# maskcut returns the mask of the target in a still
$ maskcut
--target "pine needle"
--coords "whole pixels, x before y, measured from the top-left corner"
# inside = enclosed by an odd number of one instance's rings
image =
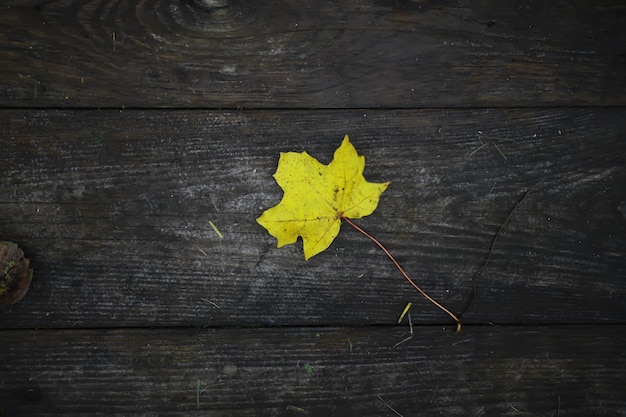
[[[408,302],[406,306],[400,316],[397,323],[400,324],[405,316],[409,310],[411,308],[412,304],[411,302]]]
[[[212,221],[209,221],[209,224],[213,229],[220,239],[223,239],[224,237],[223,235],[218,229]]]
[[[200,379],[197,379],[196,388],[196,401],[197,409],[200,409]]]

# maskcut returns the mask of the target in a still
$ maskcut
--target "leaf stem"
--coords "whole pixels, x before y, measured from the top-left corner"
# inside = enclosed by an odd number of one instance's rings
[[[371,240],[387,255],[408,282],[423,296],[429,301],[450,316],[457,323],[456,333],[460,332],[462,327],[460,319],[454,314],[430,296],[415,283],[408,275],[392,254],[386,248],[381,242],[353,222],[345,216],[341,216],[342,221],[343,220],[355,229]]]

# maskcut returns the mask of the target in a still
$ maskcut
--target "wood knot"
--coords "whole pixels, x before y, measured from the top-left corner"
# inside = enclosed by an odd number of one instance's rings
[[[13,242],[0,241],[0,305],[5,305],[12,304],[20,300],[26,293],[29,287],[32,277],[32,269],[29,268],[29,260],[25,258],[22,250]]]
[[[236,31],[248,27],[256,18],[256,3],[250,0],[181,0],[174,2],[160,0],[159,7],[157,11],[160,20],[166,27],[166,31],[179,32],[184,31],[202,33],[224,33]]]
[[[225,8],[229,6],[229,0],[192,0],[191,2],[193,6],[198,7],[196,8],[204,10],[210,12],[217,9]]]

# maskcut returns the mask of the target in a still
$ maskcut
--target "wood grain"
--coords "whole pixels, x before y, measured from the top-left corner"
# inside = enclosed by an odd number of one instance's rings
[[[278,108],[344,108],[487,107],[579,105],[626,105],[626,51],[626,5],[616,0],[561,2],[494,0],[477,2],[405,1],[341,1],[281,0],[267,3],[244,0],[150,0],[136,1],[76,0],[0,0],[0,107],[65,107]]]
[[[533,0],[438,1],[434,0],[278,0],[270,3],[247,0],[0,0],[0,240],[18,241],[35,269],[32,287],[20,303],[0,309],[0,416],[360,416],[477,416],[604,417],[625,415],[626,331],[626,57],[626,5],[616,0],[539,1]],[[300,244],[277,249],[274,240],[254,220],[283,195],[272,177],[281,151],[305,151],[327,163],[346,132],[366,159],[365,177],[372,181],[392,181],[375,214],[357,222],[381,240],[423,288],[453,311],[463,313],[464,330],[455,336],[450,318],[419,297],[379,249],[346,225],[330,249],[305,263]],[[409,300],[411,327],[396,322]]]
[[[360,153],[367,156],[365,176],[372,181],[392,181],[376,212],[358,223],[380,239],[424,288],[455,312],[461,308],[472,287],[477,292],[463,319],[466,323],[624,323],[625,316],[626,178],[626,112],[623,108],[575,109],[348,111],[117,111],[3,110],[0,132],[4,144],[0,160],[0,231],[2,239],[19,242],[36,270],[30,291],[23,301],[1,312],[2,328],[24,328],[161,326],[393,324],[408,301],[412,301],[414,323],[448,324],[448,317],[420,298],[377,247],[346,226],[330,249],[305,263],[300,244],[276,249],[274,240],[255,221],[262,211],[278,202],[282,194],[272,178],[280,151],[306,151],[326,163],[347,132]],[[221,240],[208,223],[212,221],[225,237]],[[485,271],[478,276],[491,247],[492,251]],[[506,221],[493,247],[494,236]]]
[[[0,331],[0,406],[7,415],[33,416],[152,415],[191,416],[382,416],[393,415],[380,398],[404,416],[441,415],[462,417],[487,415],[510,416],[617,416],[626,410],[624,374],[626,367],[623,348],[626,342],[625,326],[489,327],[468,327],[460,336],[438,328],[419,328],[413,339],[394,348],[395,344],[405,336],[407,329],[398,327],[277,329],[98,330]]]

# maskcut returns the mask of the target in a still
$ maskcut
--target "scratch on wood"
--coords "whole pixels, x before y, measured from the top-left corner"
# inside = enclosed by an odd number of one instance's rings
[[[520,205],[525,198],[530,193],[531,189],[529,188],[523,194],[509,212],[506,218],[496,232],[490,244],[489,249],[484,262],[479,271],[473,276],[472,280],[473,284],[471,289],[462,306],[457,314],[458,317],[462,316],[469,308],[476,294],[476,283],[487,267],[493,252],[497,239],[511,218],[514,212]]]
[[[271,249],[271,246],[268,246],[264,252],[261,255],[256,263],[254,267],[255,269],[258,268],[258,267],[267,256],[269,253]]]

